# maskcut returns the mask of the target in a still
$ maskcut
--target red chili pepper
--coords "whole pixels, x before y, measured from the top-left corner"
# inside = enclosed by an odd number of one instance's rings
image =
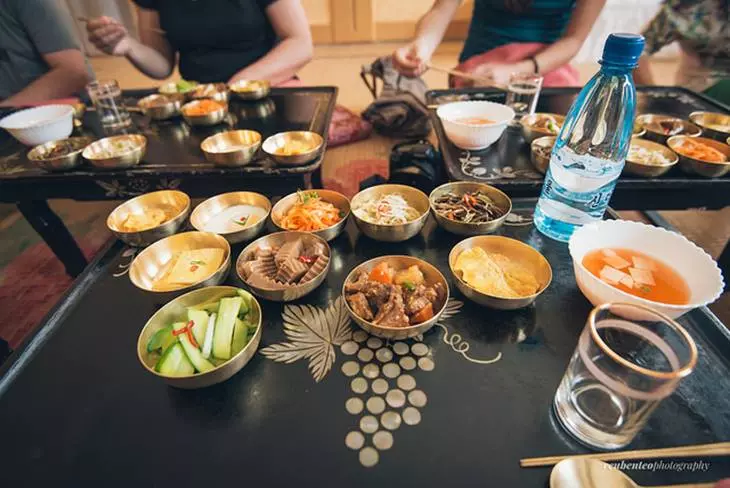
[[[196,347],[197,348],[201,348],[195,339],[191,328],[187,328],[186,334],[192,345]],[[192,321],[188,323],[192,325]]]
[[[298,258],[300,262],[307,264],[311,264],[315,262],[316,258],[317,257],[312,256],[308,256],[302,255]]]
[[[172,336],[177,336],[185,333],[189,331],[193,327],[194,323],[193,321],[189,321],[185,326],[177,330],[173,330],[172,334],[174,335]]]
[[[190,269],[191,272],[195,272],[199,267],[199,266],[194,264],[194,265],[191,266]]]

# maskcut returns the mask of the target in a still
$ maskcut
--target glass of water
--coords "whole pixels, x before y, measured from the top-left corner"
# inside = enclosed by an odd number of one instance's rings
[[[543,77],[538,74],[522,73],[513,73],[510,77],[507,87],[506,105],[512,108],[516,114],[515,121],[517,122],[524,116],[534,114],[536,107],[543,80]]]
[[[566,372],[557,390],[553,405],[557,417],[564,428],[583,443],[599,449],[617,449],[630,443],[662,400],[672,394],[680,380],[691,373],[697,361],[697,348],[691,337],[677,322],[647,307],[621,303],[608,303],[597,307],[591,312]]]
[[[100,121],[103,127],[113,129],[131,126],[132,120],[130,115],[123,103],[122,92],[116,80],[98,80],[88,84],[86,87],[88,93],[94,105]]]

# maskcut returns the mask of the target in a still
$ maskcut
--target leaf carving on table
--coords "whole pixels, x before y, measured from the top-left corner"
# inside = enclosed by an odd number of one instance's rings
[[[284,332],[288,341],[271,345],[261,350],[262,354],[272,360],[289,364],[305,358],[309,361],[309,369],[315,381],[320,382],[330,371],[335,359],[335,347],[350,339],[352,334],[349,317],[343,299],[339,297],[325,309],[309,305],[286,305],[282,314],[284,325]]]

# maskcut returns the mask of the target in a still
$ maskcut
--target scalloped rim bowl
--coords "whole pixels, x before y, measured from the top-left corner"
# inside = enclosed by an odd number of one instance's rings
[[[576,281],[584,296],[594,305],[610,302],[632,303],[647,306],[672,318],[676,318],[693,309],[708,305],[718,299],[724,288],[724,282],[720,269],[712,258],[703,250],[680,234],[662,228],[631,221],[603,221],[586,225],[575,232],[569,242],[569,250],[573,262]],[[652,301],[629,294],[611,286],[589,272],[582,264],[583,257],[590,251],[602,248],[620,248],[635,249],[671,265],[686,281],[691,293],[690,303],[683,305],[666,304]]]

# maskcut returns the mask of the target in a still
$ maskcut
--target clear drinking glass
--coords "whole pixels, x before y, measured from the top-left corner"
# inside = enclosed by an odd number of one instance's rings
[[[543,80],[543,77],[537,74],[521,73],[513,73],[510,77],[507,87],[506,105],[511,107],[516,114],[515,121],[519,121],[523,116],[533,114],[535,111]]]
[[[583,443],[602,449],[615,449],[627,445],[641,429],[651,414],[663,399],[672,394],[680,380],[691,373],[697,361],[697,348],[689,334],[675,321],[647,307],[620,303],[606,303],[592,310],[564,376],[557,390],[553,405],[557,417],[564,428]]]
[[[122,92],[116,80],[98,80],[88,84],[86,87],[88,93],[94,105],[101,124],[106,128],[118,128],[131,126],[132,121],[131,116],[124,105],[122,96]]]

